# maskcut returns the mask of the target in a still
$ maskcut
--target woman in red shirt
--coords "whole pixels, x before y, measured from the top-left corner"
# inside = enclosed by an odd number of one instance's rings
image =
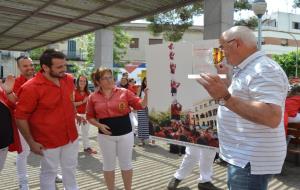
[[[90,93],[88,90],[88,81],[86,77],[84,76],[79,76],[76,81],[76,89],[74,93],[74,105],[76,106],[77,114],[81,118],[77,120],[77,126],[78,134],[81,127],[82,143],[83,141],[84,152],[86,152],[89,154],[96,154],[97,152],[90,147],[89,138],[89,127],[90,127],[86,120],[85,116],[86,110],[86,104]]]
[[[99,87],[98,91],[91,94],[88,100],[87,109],[87,114],[86,114],[88,121],[99,129],[98,141],[102,151],[104,176],[108,190],[114,190],[115,166],[116,157],[118,157],[119,165],[121,169],[125,190],[131,190],[132,178],[132,152],[134,140],[129,114],[131,111],[131,107],[137,110],[144,109],[147,105],[147,100],[148,94],[146,89],[144,99],[141,99],[128,89],[116,87],[111,69],[99,68],[94,75],[95,80]]]

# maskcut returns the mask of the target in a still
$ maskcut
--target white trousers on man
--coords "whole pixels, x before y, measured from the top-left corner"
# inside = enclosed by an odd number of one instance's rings
[[[22,147],[22,152],[19,154],[17,154],[16,161],[16,165],[18,177],[19,182],[20,186],[22,184],[27,184],[28,182],[27,177],[27,157],[29,156],[30,152],[30,148],[23,136],[19,133],[21,145]]]
[[[77,190],[79,189],[77,185],[75,175],[78,162],[78,150],[79,146],[78,143],[78,139],[73,142],[71,142],[63,146],[56,148],[43,150],[43,154],[44,154],[41,160],[41,164],[40,183],[41,190],[56,190],[55,184],[55,180],[58,171],[58,167],[61,166],[63,181],[64,188],[67,190]]]
[[[7,147],[0,149],[0,173],[4,167],[5,162],[7,155],[8,151],[8,147]]]
[[[81,123],[82,124],[76,124],[77,130],[79,135],[80,133],[81,135],[81,139],[83,144],[83,148],[85,149],[90,148],[89,135],[89,131],[90,125],[87,121],[85,124]],[[81,115],[80,116],[85,118],[85,114],[79,114],[77,115]]]
[[[214,150],[191,146],[187,146],[186,149],[186,153],[184,157],[180,167],[176,172],[174,175],[175,178],[181,180],[185,179],[188,175],[190,175],[196,165],[199,164],[200,168],[200,172],[199,179],[198,178],[199,183],[203,183],[207,182],[212,181],[213,169],[213,164],[216,153],[216,151]]]

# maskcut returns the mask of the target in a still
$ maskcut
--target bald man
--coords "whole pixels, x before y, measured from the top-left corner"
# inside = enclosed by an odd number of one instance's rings
[[[284,106],[288,88],[288,80],[286,74],[277,63],[265,55],[265,53],[257,49],[257,45],[256,38],[252,30],[243,26],[235,26],[224,32],[219,39],[220,46],[224,51],[227,63],[233,66],[233,74],[230,81],[223,82],[218,75],[209,74],[203,73],[198,81],[214,99],[219,101],[219,105],[217,118],[218,130],[218,135],[220,147],[220,157],[228,163],[228,188],[231,190],[266,190],[268,187],[268,182],[271,178],[273,174],[280,174],[286,154],[286,142],[283,121]],[[229,69],[224,65],[220,65],[216,67],[220,74],[228,73]]]

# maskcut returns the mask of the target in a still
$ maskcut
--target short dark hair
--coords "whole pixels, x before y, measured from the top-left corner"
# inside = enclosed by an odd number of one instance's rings
[[[43,52],[43,53],[40,57],[40,65],[42,68],[42,65],[46,65],[50,68],[52,65],[52,59],[55,58],[62,59],[66,59],[66,56],[61,52],[54,49],[48,49]]]
[[[19,66],[19,61],[22,59],[30,59],[28,56],[24,55],[20,55],[20,56],[16,58],[16,61]]]

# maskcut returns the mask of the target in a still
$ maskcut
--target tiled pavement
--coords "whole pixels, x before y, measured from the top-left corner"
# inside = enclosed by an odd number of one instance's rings
[[[163,142],[157,142],[157,147],[152,147],[148,146],[142,147],[137,146],[134,148],[133,159],[134,174],[133,181],[133,189],[140,190],[164,190],[176,169],[178,168],[183,158],[168,152],[168,146]],[[99,154],[92,156],[83,153],[81,147],[79,155],[79,163],[76,176],[80,189],[85,190],[102,190],[106,189],[102,172],[102,163]],[[300,167],[296,167],[293,163],[288,163],[286,175],[282,176],[276,176],[271,182],[268,189],[275,190],[300,190]],[[0,190],[18,190],[18,185],[16,174],[15,159],[16,155],[14,153],[10,153],[6,162],[5,167],[0,176]],[[28,163],[29,183],[31,190],[39,190],[39,158],[31,153]],[[220,188],[226,189],[226,167],[214,163],[214,172],[213,183]],[[195,169],[190,176],[181,183],[179,189],[189,189],[196,190],[197,186],[198,168],[195,167]],[[119,190],[123,189],[120,170],[116,170],[116,188]],[[91,143],[101,154],[96,141],[96,129],[91,129]],[[63,189],[62,184],[58,184],[57,189]]]

